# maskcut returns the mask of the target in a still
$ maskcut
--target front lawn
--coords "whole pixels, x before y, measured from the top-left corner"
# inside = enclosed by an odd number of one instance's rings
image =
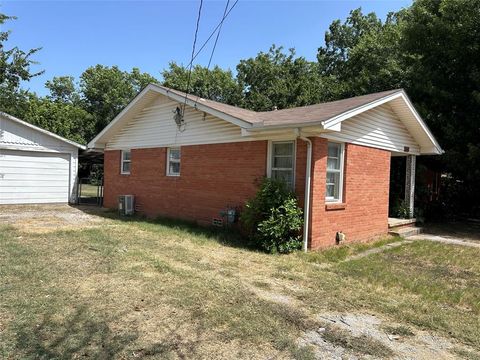
[[[407,244],[351,261],[345,261],[346,255],[365,250],[366,246],[348,247],[318,254],[293,254],[286,256],[274,256],[246,249],[220,235],[188,225],[171,222],[151,222],[139,219],[126,220],[110,219],[101,224],[80,229],[36,233],[5,226],[0,229],[0,357],[7,358],[255,358],[312,358],[317,353],[313,345],[304,345],[299,339],[307,333],[325,326],[322,314],[372,314],[392,324],[388,331],[402,334],[427,332],[452,342],[451,354],[474,356],[480,345],[480,250],[420,241]],[[328,328],[325,339],[358,355],[388,357],[395,354],[395,345],[389,348],[375,340],[350,335]]]

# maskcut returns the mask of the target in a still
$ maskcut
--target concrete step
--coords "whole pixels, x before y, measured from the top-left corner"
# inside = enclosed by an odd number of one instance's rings
[[[390,229],[389,232],[390,235],[403,237],[406,238],[410,236],[417,235],[423,232],[423,228],[414,226],[408,226],[410,227],[406,227],[395,229]]]

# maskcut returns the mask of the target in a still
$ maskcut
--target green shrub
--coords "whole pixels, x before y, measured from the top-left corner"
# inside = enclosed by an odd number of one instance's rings
[[[297,249],[301,248],[302,244],[301,235],[300,235],[303,224],[302,210],[298,207],[296,196],[287,186],[284,182],[272,179],[264,178],[255,197],[247,201],[245,208],[241,214],[240,218],[243,228],[254,245],[270,253],[287,253]]]
[[[393,217],[404,219],[408,219],[410,215],[409,207],[408,206],[404,200],[400,200],[402,201],[397,201],[393,209],[392,214],[393,212]]]

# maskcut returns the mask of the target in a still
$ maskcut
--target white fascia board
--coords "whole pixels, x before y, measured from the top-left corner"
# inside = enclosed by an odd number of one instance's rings
[[[293,134],[298,138],[300,131],[303,135],[308,134],[308,136],[315,136],[321,133],[325,132],[322,127],[316,126],[309,126],[301,127],[297,126],[293,126],[277,128],[273,129],[269,127],[262,128],[258,128],[253,131],[250,129],[246,129],[242,128],[241,133],[242,137],[250,137],[254,138],[259,137],[263,138],[271,136],[275,136],[276,137],[280,135],[290,136]]]
[[[36,126],[25,121],[19,119],[9,114],[0,111],[0,116],[2,116],[7,119],[20,124],[26,127],[27,127],[44,134],[71,145],[77,148],[84,150],[86,149],[86,146],[79,144],[75,142],[62,137],[56,134]]]
[[[434,146],[434,148],[429,149],[426,151],[432,150],[436,150],[432,152],[428,152],[428,153],[441,155],[445,152],[444,151],[440,146],[438,143],[430,130],[427,125],[418,113],[407,95],[407,94],[402,91],[402,98],[405,102],[412,113],[424,131],[427,135]],[[422,149],[421,151],[423,153],[424,153]]]
[[[0,144],[0,150],[16,150],[34,152],[38,152],[61,153],[75,153],[79,150],[75,147],[73,148],[70,146],[66,147],[60,146],[62,147],[47,147],[30,145],[18,144]]]
[[[99,153],[103,153],[105,149],[105,144],[97,144],[97,147],[93,148],[88,148],[86,149],[86,153],[94,153],[98,152]]]
[[[326,130],[334,132],[341,132],[341,122],[337,122],[339,123],[332,125],[327,128],[326,129]]]
[[[285,125],[281,124],[275,125],[266,125],[266,126],[262,123],[254,123],[251,128],[248,129],[249,131],[254,132],[259,132],[275,130],[280,129],[305,128],[306,127],[316,127],[321,130],[325,129],[324,128],[323,123],[322,121],[309,121],[311,122],[306,122],[302,123],[298,122]]]

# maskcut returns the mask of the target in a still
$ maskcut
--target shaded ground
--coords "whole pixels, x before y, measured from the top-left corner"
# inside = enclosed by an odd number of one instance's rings
[[[135,218],[117,219],[115,214],[89,208],[82,210],[66,207],[0,207],[0,358],[12,359],[93,358],[97,359],[180,358],[313,359],[352,358],[479,358],[480,343],[480,249],[420,241],[395,243],[396,239],[386,239],[376,243],[337,247],[327,251],[274,256],[243,248],[236,238],[224,233],[217,233],[182,223],[167,221],[152,222]],[[396,245],[373,251],[366,256],[359,255],[392,242]]]
[[[467,241],[473,241],[480,242],[480,222],[476,221],[464,221],[462,222],[438,223],[426,224],[424,227],[424,233],[430,234],[447,238],[457,239]]]

